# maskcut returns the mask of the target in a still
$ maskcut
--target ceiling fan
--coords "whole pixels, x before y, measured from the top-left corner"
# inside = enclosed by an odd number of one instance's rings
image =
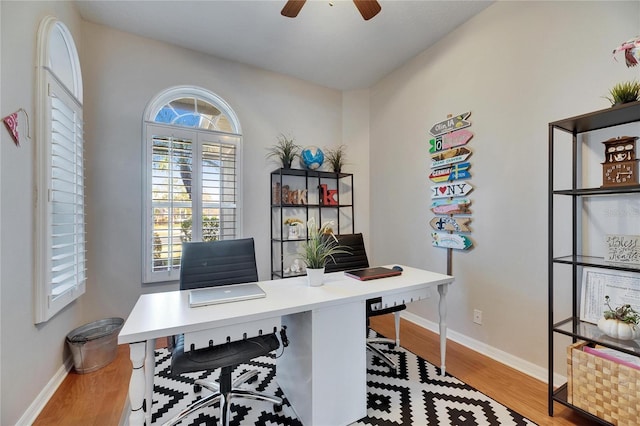
[[[375,16],[381,11],[381,7],[377,0],[352,0],[365,20],[369,20]],[[286,17],[292,18],[296,17],[304,5],[307,0],[288,0],[281,12],[282,15]]]

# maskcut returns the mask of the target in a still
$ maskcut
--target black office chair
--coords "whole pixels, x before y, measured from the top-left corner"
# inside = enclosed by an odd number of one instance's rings
[[[280,344],[275,329],[266,334],[185,352],[184,347],[184,335],[173,336],[170,348],[172,352],[171,367],[171,374],[176,375],[191,372],[221,369],[219,383],[196,380],[193,388],[198,392],[203,386],[214,393],[196,401],[164,424],[173,425],[197,410],[220,403],[220,425],[227,426],[230,418],[230,399],[239,397],[262,400],[273,403],[277,412],[281,409],[282,399],[278,397],[238,388],[242,384],[256,380],[258,371],[245,372],[232,382],[232,373],[237,365],[267,354],[279,348]],[[180,274],[180,290],[258,281],[253,238],[245,239],[183,243]],[[281,330],[283,345],[287,343],[286,334]]]
[[[339,245],[345,246],[350,248],[349,253],[342,253],[334,255],[334,259],[335,263],[330,261],[325,267],[326,272],[344,271],[354,269],[368,268],[369,264],[367,256],[362,233],[346,234],[336,235]],[[383,360],[389,366],[393,369],[396,369],[396,365],[388,356],[371,344],[376,343],[391,343],[400,346],[400,312],[407,307],[403,304],[381,309],[374,309],[377,305],[381,303],[381,298],[368,299],[366,303],[367,331],[369,326],[369,318],[376,316],[394,313],[395,329],[395,340],[384,338],[367,338],[367,348]]]

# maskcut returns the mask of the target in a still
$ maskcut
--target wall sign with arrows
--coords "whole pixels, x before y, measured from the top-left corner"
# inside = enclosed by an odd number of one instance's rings
[[[471,126],[470,122],[466,120],[471,114],[471,112],[467,112],[457,116],[448,118],[447,119],[437,123],[436,122],[428,132],[433,136],[438,136]]]
[[[455,116],[450,116],[445,120],[436,123],[430,128],[429,151],[431,159],[429,179],[434,183],[430,186],[432,202],[431,210],[436,216],[430,220],[432,242],[432,246],[450,249],[467,250],[473,246],[473,242],[467,234],[471,232],[470,224],[471,220],[470,200],[467,195],[474,189],[468,181],[472,176],[470,171],[471,163],[467,161],[473,152],[466,146],[473,137],[473,133],[468,129],[472,124],[468,119],[472,112],[466,112]],[[449,250],[447,273],[451,273],[451,258]]]
[[[462,179],[467,179],[471,177],[471,175],[468,169],[470,167],[470,163],[466,162],[464,163],[454,164],[454,165],[440,169],[433,170],[429,176],[432,181],[437,183]]]
[[[464,147],[460,147],[440,152],[432,155],[431,158],[431,168],[436,168],[465,161],[471,154],[471,152],[468,148]]]
[[[433,153],[441,151],[446,150],[467,144],[474,135],[468,130],[462,129],[444,135],[438,136],[433,139],[429,139],[430,147],[429,152]]]

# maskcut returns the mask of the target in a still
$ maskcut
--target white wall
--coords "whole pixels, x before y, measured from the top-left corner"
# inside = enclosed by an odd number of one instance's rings
[[[243,129],[244,235],[255,237],[260,279],[270,279],[270,235],[269,216],[270,194],[269,172],[279,166],[265,160],[266,148],[274,144],[279,133],[283,132],[294,136],[299,144],[325,146],[342,144],[343,98],[341,92],[313,85],[288,77],[208,56],[85,22],[83,32],[87,48],[82,59],[86,91],[85,111],[88,118],[86,128],[87,150],[88,235],[89,243],[87,301],[83,305],[86,316],[127,315],[140,293],[177,288],[176,284],[141,284],[141,262],[142,172],[141,125],[142,113],[148,101],[161,90],[174,85],[192,84],[209,89],[226,100],[237,113]],[[360,164],[353,164],[347,170],[359,173]]]
[[[2,46],[1,96],[0,116],[4,117],[23,107],[29,114],[31,140],[26,139],[27,129],[24,115],[20,115],[21,146],[16,148],[2,123],[0,150],[0,204],[2,208],[0,226],[2,230],[0,268],[2,361],[1,368],[1,425],[14,425],[50,380],[54,381],[64,374],[63,361],[65,354],[64,339],[67,333],[84,321],[77,302],[58,314],[55,319],[39,326],[34,325],[33,301],[34,223],[34,155],[38,142],[34,137],[34,96],[36,35],[41,19],[49,14],[57,16],[68,26],[80,51],[83,47],[79,16],[68,3],[48,2],[2,2],[1,22]]]
[[[616,82],[638,78],[640,70],[626,68],[623,62],[612,61],[611,53],[620,43],[640,33],[640,2],[498,2],[493,5],[371,88],[371,189],[371,223],[374,261],[378,263],[406,262],[411,265],[446,273],[446,250],[431,247],[429,162],[428,143],[430,126],[449,115],[472,111],[471,169],[472,231],[475,248],[467,252],[454,251],[452,265],[456,280],[448,295],[449,329],[482,346],[488,346],[542,367],[547,366],[547,122],[609,107],[609,102],[602,98]],[[430,300],[410,307],[412,312],[431,321],[437,320],[437,296]],[[483,326],[473,324],[473,309],[483,310]]]
[[[362,232],[365,239],[365,244],[369,247],[370,225],[370,216],[369,151],[370,127],[369,118],[370,114],[369,105],[370,101],[369,90],[354,90],[343,93],[342,111],[343,109],[342,130],[342,139],[347,148],[346,165],[344,171],[349,172],[357,170],[354,176],[354,201],[355,205],[354,220],[355,232]]]

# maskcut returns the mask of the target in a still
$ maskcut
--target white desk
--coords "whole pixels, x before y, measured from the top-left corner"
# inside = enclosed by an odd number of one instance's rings
[[[326,274],[323,287],[309,287],[305,277],[259,282],[266,294],[266,298],[194,308],[188,308],[188,291],[176,291],[141,295],[125,323],[117,339],[120,344],[130,343],[130,355],[133,367],[129,388],[130,407],[129,425],[150,425],[154,370],[155,339],[181,333],[192,333],[278,317],[287,328],[290,345],[277,361],[277,380],[300,419],[307,426],[346,425],[366,416],[366,393],[365,300],[382,296],[383,304],[406,303],[428,297],[430,288],[437,287],[439,295],[441,366],[443,375],[445,370],[446,330],[446,292],[454,277],[404,266],[401,276],[363,282],[345,277],[342,272]],[[147,414],[142,409],[146,399]]]

